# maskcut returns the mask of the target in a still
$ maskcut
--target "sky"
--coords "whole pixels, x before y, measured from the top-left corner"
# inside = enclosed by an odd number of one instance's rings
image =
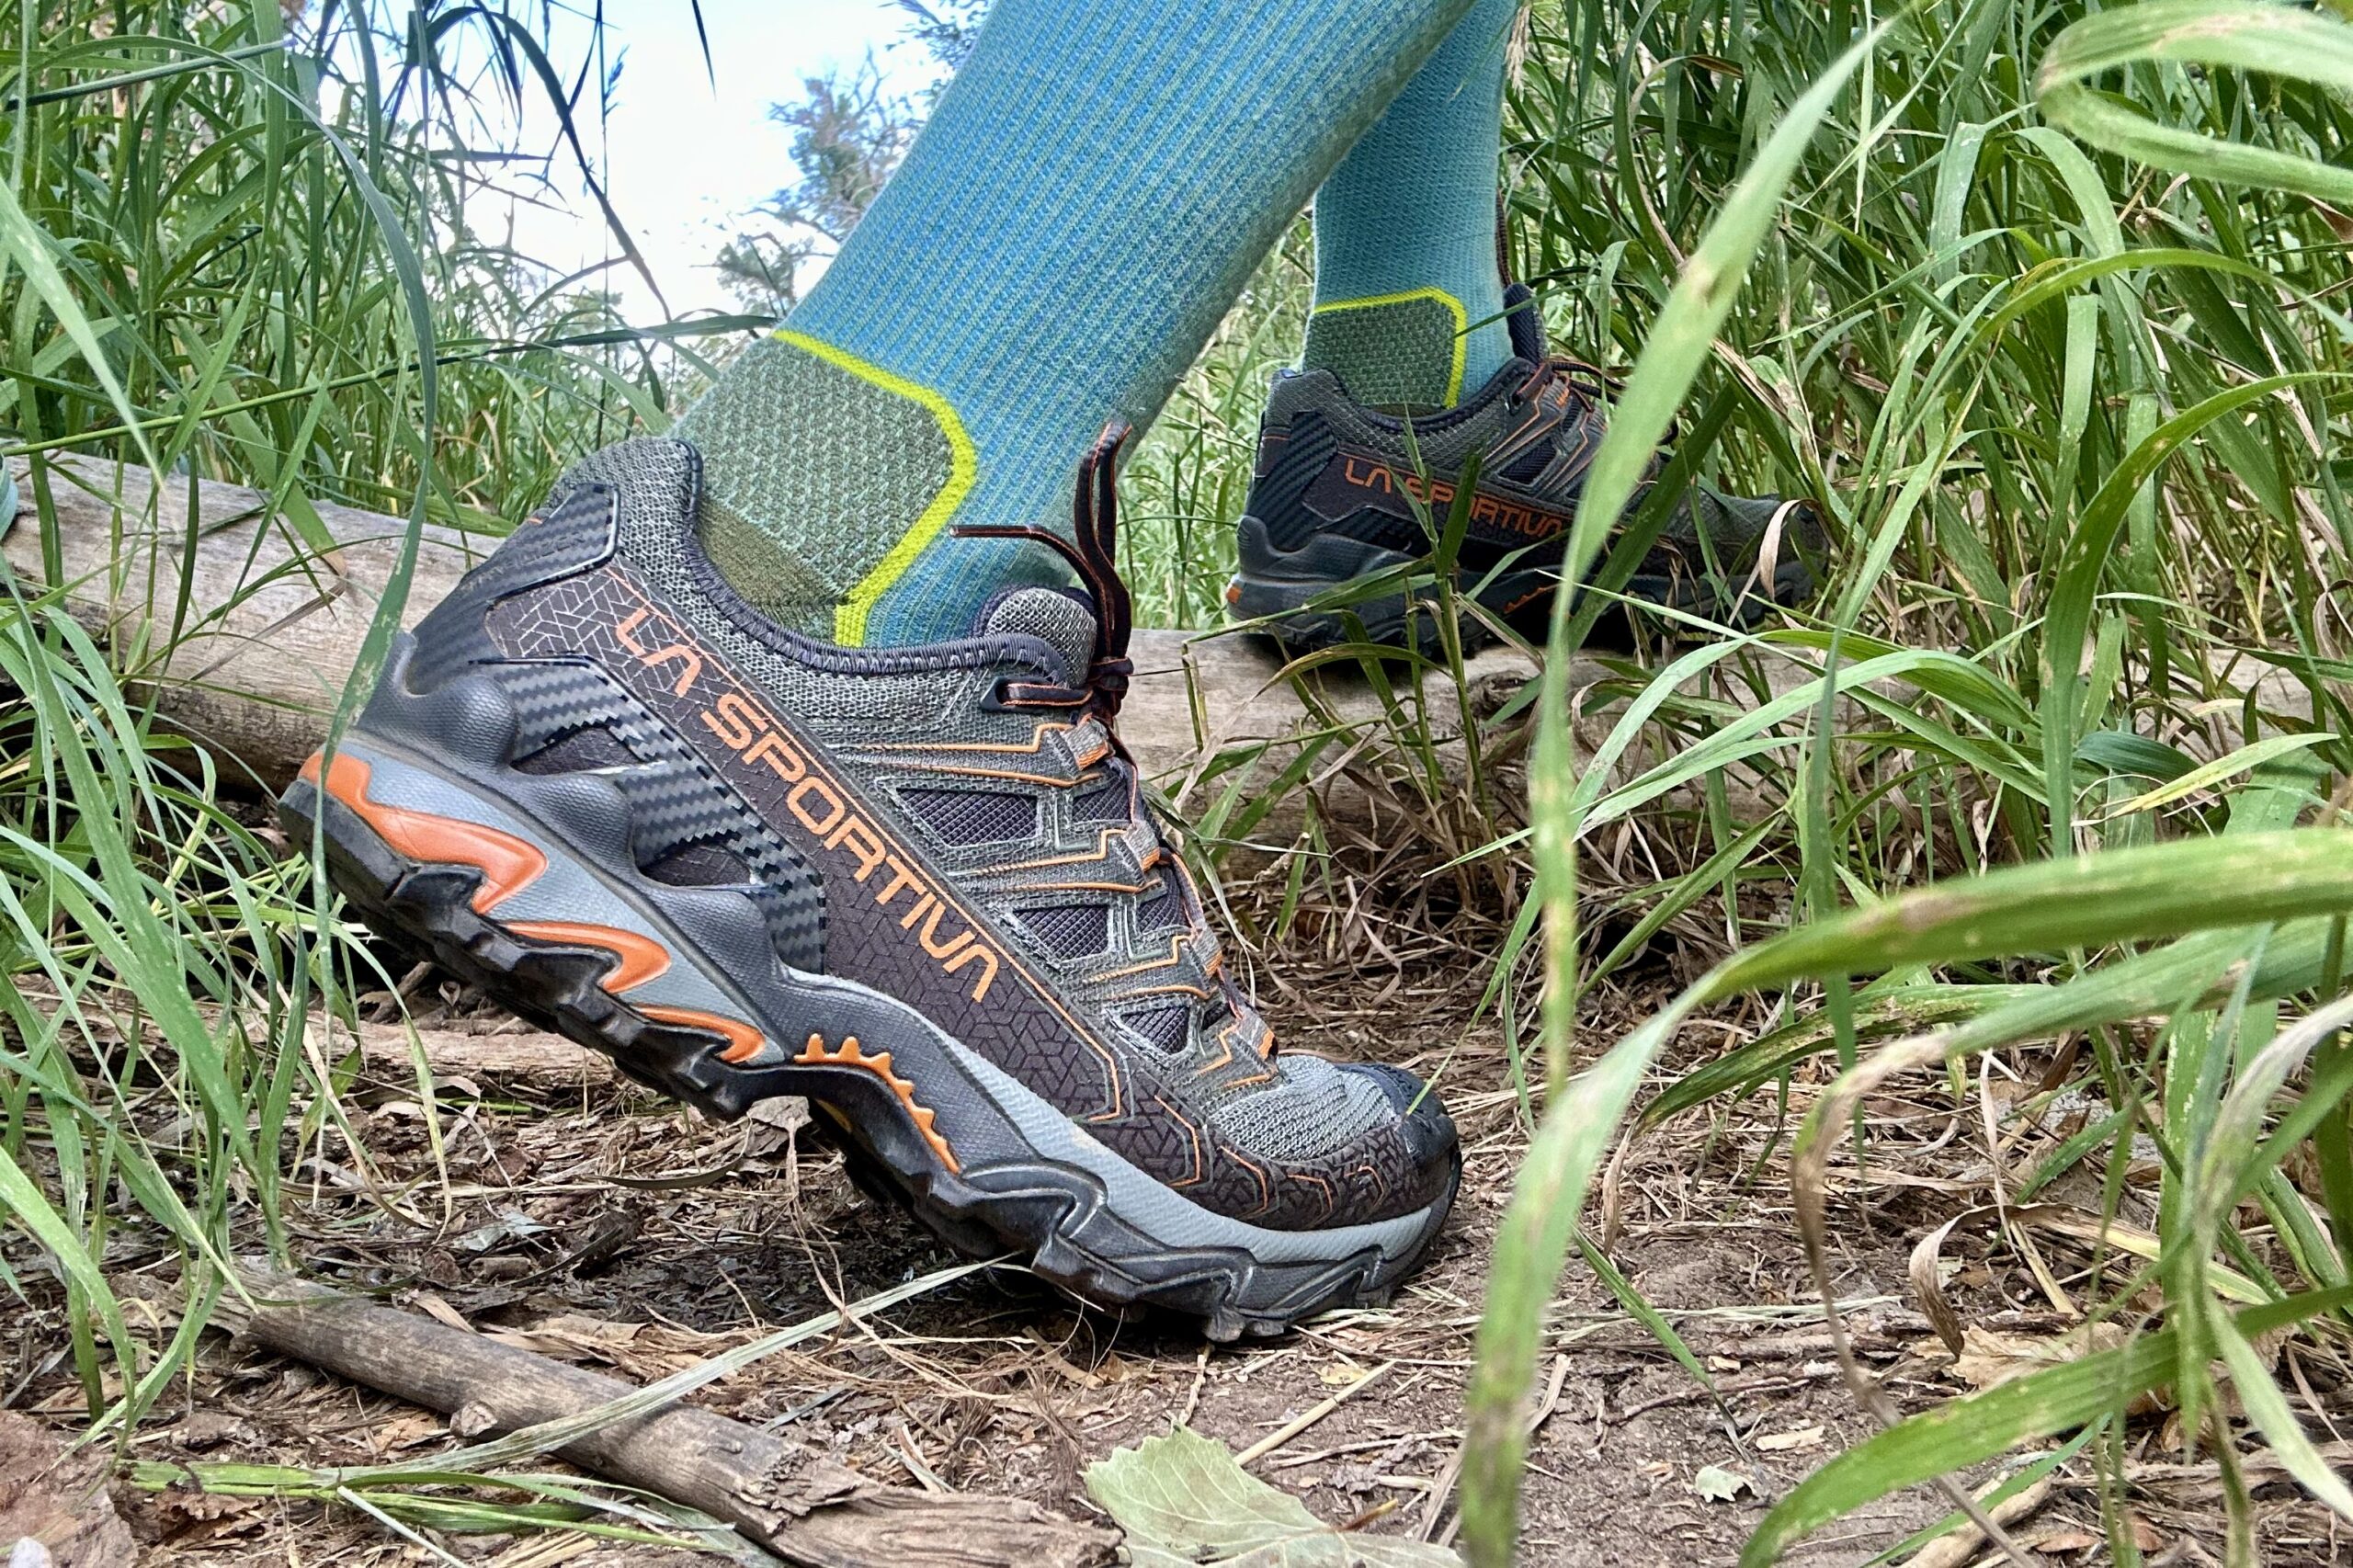
[[[924,48],[900,35],[904,14],[887,0],[700,0],[710,49],[707,67],[688,0],[604,0],[608,57],[620,63],[618,82],[593,154],[604,157],[608,193],[653,270],[672,314],[741,309],[708,266],[740,216],[799,176],[790,159],[790,131],[767,119],[771,103],[799,97],[802,79],[835,66],[848,73],[871,53],[893,90],[915,92],[937,79],[938,69]],[[616,253],[597,207],[562,162],[550,166],[566,211],[484,199],[472,209],[475,226],[487,235],[505,236],[511,217],[519,249],[563,269],[586,265]],[[625,264],[606,275],[632,321],[659,321],[663,312],[645,285]],[[559,22],[546,44],[560,68],[576,68],[588,28]],[[553,141],[555,120],[543,112],[525,115],[525,145],[542,151]]]

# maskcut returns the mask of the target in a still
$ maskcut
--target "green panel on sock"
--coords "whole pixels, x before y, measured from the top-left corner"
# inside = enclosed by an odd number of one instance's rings
[[[833,640],[840,592],[820,576],[783,542],[729,506],[706,494],[701,504],[698,528],[704,551],[722,577],[746,601],[777,624],[824,641]]]
[[[820,353],[812,340],[779,336],[752,345],[680,421],[675,432],[704,455],[705,489],[699,526],[705,549],[730,586],[780,623],[829,641],[859,642],[858,624],[893,559],[937,531],[972,479],[968,445],[961,463],[953,414],[932,394],[837,351]]]
[[[1450,296],[1434,289],[1396,295],[1319,304],[1309,319],[1302,361],[1304,368],[1329,369],[1339,377],[1355,402],[1382,408],[1443,409],[1457,403],[1462,392],[1464,308]]]

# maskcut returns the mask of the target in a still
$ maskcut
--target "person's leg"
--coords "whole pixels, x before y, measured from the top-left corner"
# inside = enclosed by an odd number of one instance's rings
[[[1479,0],[1321,187],[1314,200],[1315,301],[1307,330],[1303,365],[1334,371],[1359,403],[1379,407],[1449,408],[1480,388],[1512,357],[1494,238],[1506,57],[1521,0]]]
[[[902,644],[962,634],[989,597],[1010,582],[1060,571],[1035,545],[951,537],[953,523],[1051,524],[1066,512],[1071,468],[1109,415],[1142,425],[1156,411],[1285,224],[1464,13],[1472,0],[1329,0],[1314,6],[1264,6],[1253,0],[1177,0],[1147,7],[1082,5],[1075,0],[998,0],[971,55],[901,168],[782,332],[745,352],[677,427],[704,457],[703,543],[729,582],[779,622],[844,644]]]

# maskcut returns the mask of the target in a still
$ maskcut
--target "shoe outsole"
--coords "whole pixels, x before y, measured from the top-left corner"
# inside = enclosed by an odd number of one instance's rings
[[[298,846],[322,842],[329,879],[369,927],[395,946],[425,955],[504,1007],[610,1058],[628,1076],[722,1119],[740,1116],[760,1099],[800,1094],[832,1115],[860,1187],[900,1201],[949,1245],[975,1257],[1021,1254],[1033,1272],[1093,1304],[1120,1312],[1156,1307],[1196,1318],[1212,1340],[1278,1335],[1301,1319],[1333,1309],[1386,1306],[1440,1234],[1461,1176],[1459,1150],[1439,1198],[1427,1210],[1410,1246],[1393,1256],[1362,1250],[1324,1262],[1267,1264],[1233,1246],[1155,1247],[1121,1216],[1101,1180],[1044,1154],[989,1172],[1010,1187],[983,1187],[941,1159],[926,1114],[883,1075],[852,1066],[730,1063],[727,1034],[650,1016],[606,988],[617,962],[610,948],[536,938],[476,908],[483,867],[419,860],[396,850],[363,816],[318,783],[313,771],[279,801],[281,823]]]

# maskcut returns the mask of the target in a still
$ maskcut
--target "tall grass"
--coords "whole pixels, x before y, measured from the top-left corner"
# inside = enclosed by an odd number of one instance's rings
[[[519,98],[550,90],[567,117],[569,94],[524,27],[495,9],[451,3],[390,10],[52,0],[0,8],[0,450],[21,461],[51,582],[63,557],[55,487],[108,481],[56,466],[70,458],[150,466],[168,486],[203,476],[262,490],[300,560],[332,574],[323,499],[501,531],[578,452],[666,418],[665,377],[686,359],[615,319],[590,278],[557,278],[472,231],[469,196],[523,150],[469,143],[470,126],[516,122]],[[187,600],[150,606],[158,633],[141,642],[94,636],[20,582],[7,581],[0,627],[0,1214],[31,1233],[64,1281],[66,1326],[93,1414],[128,1428],[180,1369],[229,1275],[232,1245],[276,1244],[280,1171],[338,1118],[332,1071],[305,1023],[317,1007],[345,1008],[363,951],[318,920],[324,890],[231,809],[207,755],[164,733],[125,687],[192,625]],[[118,1258],[176,1253],[188,1309],[169,1335],[133,1329],[113,1290]],[[127,548],[113,568],[124,589],[169,581]],[[404,575],[378,612],[377,646],[397,608]],[[132,517],[123,535],[153,537],[154,518]]]
[[[1717,644],[1660,675],[1628,723],[1666,722],[1676,752],[1653,775],[1678,786],[1745,772],[1796,854],[1789,931],[1724,961],[1604,1056],[1551,1105],[1506,1217],[1482,1332],[1464,1478],[1466,1541],[1477,1563],[1509,1561],[1521,1428],[1516,1415],[1586,1189],[1648,1069],[1690,1012],[1750,989],[1785,994],[1804,1023],[1687,1075],[1654,1116],[1836,1057],[1794,1152],[1797,1207],[1826,1303],[1829,1151],[1858,1133],[1861,1096],[1895,1074],[2020,1043],[2088,1038],[2092,1087],[2112,1112],[2065,1159],[2103,1172],[2111,1221],[2131,1140],[2153,1139],[2165,1163],[2155,1256],[2120,1256],[2082,1308],[2131,1330],[2125,1346],[1904,1420],[1848,1359],[1856,1397],[1891,1429],[1834,1460],[1770,1511],[1744,1560],[1757,1562],[1843,1511],[2032,1438],[2083,1430],[2106,1475],[2110,1553],[2132,1564],[2116,1437],[2133,1396],[2167,1381],[2195,1437],[2227,1368],[2251,1430],[2320,1501],[2353,1509],[2254,1349],[2256,1333],[2342,1316],[2353,1215],[2340,1005],[2352,859],[2329,798],[2347,767],[2342,585],[2353,540],[2330,438],[2345,402],[2342,217],[2312,198],[2338,189],[2344,100],[2349,29],[2319,13],[2194,0],[2116,8],[1927,3],[1878,17],[1861,7],[1619,6],[1541,7],[1520,93],[1523,239],[1562,320],[1623,347],[1635,366],[1580,516],[1572,569],[1589,567],[1650,443],[1688,406],[1727,407],[1718,461],[1733,473],[1804,487],[1830,506],[1843,560],[1815,621]],[[1544,1036],[1556,1062],[1573,1050],[1580,966],[1575,846],[1593,824],[1594,789],[1574,786],[1561,681],[1574,616],[1555,624],[1530,804],[1551,960]],[[1685,685],[1703,665],[1791,661],[1810,677],[1793,694],[1731,721]],[[2223,1487],[2233,1560],[2252,1558],[2251,1505],[2234,1482]],[[2241,1439],[2219,1416],[2204,1428],[2228,1477]],[[1895,1020],[1894,1039],[1865,1050],[1858,1016]],[[1721,811],[1693,824],[1722,841]]]

